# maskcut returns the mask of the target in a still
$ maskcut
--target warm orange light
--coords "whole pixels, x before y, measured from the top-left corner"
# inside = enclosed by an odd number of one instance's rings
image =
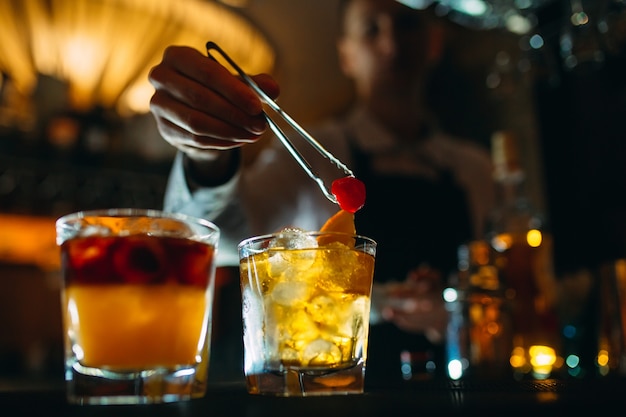
[[[598,369],[598,373],[603,376],[605,376],[609,374],[611,370],[610,367],[610,355],[608,350],[604,349],[600,349],[596,358]]]
[[[498,322],[494,321],[487,323],[486,329],[487,333],[493,336],[497,335],[500,331],[500,326]]]
[[[529,246],[534,247],[538,247],[541,245],[542,241],[542,232],[536,229],[532,229],[527,232],[526,239]]]
[[[539,377],[545,377],[549,376],[556,361],[556,354],[554,349],[548,346],[538,345],[534,345],[529,348],[530,362],[532,366],[534,374]]]
[[[494,237],[491,242],[493,247],[499,252],[503,252],[507,250],[512,247],[513,241],[513,236],[507,233],[503,233]]]
[[[59,249],[56,245],[55,219],[51,218],[0,214],[0,260],[16,264],[36,265],[46,270],[54,270],[59,269],[60,265]]]
[[[609,354],[607,350],[600,350],[598,353],[597,360],[597,364],[601,367],[608,366],[609,362]]]
[[[513,368],[515,369],[519,369],[523,368],[526,364],[526,360],[525,351],[522,347],[515,347],[512,352],[510,359],[510,363]]]
[[[531,364],[534,366],[541,366],[552,365],[556,362],[556,357],[555,350],[551,347],[539,345],[534,345],[529,348],[529,352],[531,359]]]
[[[147,78],[150,69],[160,61],[164,48],[170,44],[189,45],[203,52],[206,41],[213,40],[226,50],[244,70],[253,73],[273,71],[274,53],[266,38],[246,19],[220,3],[197,0],[23,0],[19,2],[0,1],[0,72],[6,72],[21,94],[28,95],[36,88],[38,74],[48,75],[67,82],[72,108],[79,110],[89,110],[95,105],[116,109],[123,114],[149,111],[149,99],[153,92]]]

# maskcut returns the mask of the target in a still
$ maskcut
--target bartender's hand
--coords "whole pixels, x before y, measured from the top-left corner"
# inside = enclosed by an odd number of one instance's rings
[[[223,159],[225,163],[232,153],[219,151],[237,148],[257,140],[268,128],[262,113],[261,101],[251,88],[238,78],[230,73],[228,69],[195,49],[184,46],[170,46],[164,52],[161,62],[151,69],[149,80],[156,90],[151,100],[150,109],[155,118],[160,133],[166,141],[184,153],[196,167],[210,162],[218,166],[224,165],[217,164],[218,159]],[[268,75],[262,74],[251,77],[272,99],[279,95],[279,85]],[[199,173],[207,173],[199,169]]]
[[[372,297],[373,308],[379,313],[381,319],[393,323],[402,330],[413,333],[422,333],[433,343],[440,343],[444,340],[448,319],[448,315],[442,295],[443,285],[441,275],[438,271],[426,266],[421,266],[409,272],[405,280],[400,282],[392,282],[381,284],[375,284]]]

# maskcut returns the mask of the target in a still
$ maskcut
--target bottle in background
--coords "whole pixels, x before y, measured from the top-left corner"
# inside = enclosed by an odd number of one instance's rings
[[[520,162],[516,139],[512,132],[496,132],[492,138],[492,156],[497,197],[496,207],[490,219],[486,237],[493,251],[495,264],[505,287],[505,297],[511,310],[513,338],[513,348],[509,359],[516,378],[530,377],[534,379],[549,378],[560,365],[559,350],[560,342],[559,323],[556,311],[557,294],[552,259],[552,239],[546,228],[545,219],[533,206],[527,197],[525,186],[525,173]]]
[[[505,288],[494,263],[493,253],[486,240],[476,240],[460,246],[458,253],[458,274],[451,278],[452,286],[443,291],[450,317],[447,336],[448,374],[452,379],[458,379],[464,376],[469,376],[484,379],[500,378],[510,374],[509,357],[512,350],[512,341],[510,313],[505,296]]]

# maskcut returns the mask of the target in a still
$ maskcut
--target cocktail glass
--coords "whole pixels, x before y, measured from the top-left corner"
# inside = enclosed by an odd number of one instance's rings
[[[63,281],[62,291],[63,325],[65,336],[65,376],[68,402],[79,404],[135,404],[179,401],[203,396],[206,391],[211,330],[211,315],[214,292],[215,257],[220,230],[210,222],[182,215],[165,213],[153,210],[127,209],[109,209],[70,214],[58,219],[56,224],[57,240],[61,252]]]
[[[369,238],[338,233],[304,232],[289,230],[274,234],[251,238],[239,243],[244,335],[244,369],[249,393],[284,396],[307,396],[363,393],[366,364],[371,293],[376,249],[376,242]]]

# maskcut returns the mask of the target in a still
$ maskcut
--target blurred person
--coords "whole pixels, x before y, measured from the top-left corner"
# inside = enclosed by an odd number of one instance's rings
[[[354,82],[355,102],[348,112],[309,129],[313,136],[356,174],[366,185],[367,195],[365,206],[354,215],[358,233],[374,238],[378,243],[366,381],[377,383],[400,380],[400,357],[402,350],[432,354],[439,369],[443,373],[443,347],[447,317],[441,293],[447,275],[456,269],[458,245],[483,234],[483,223],[494,202],[489,153],[474,142],[443,133],[428,106],[429,80],[444,52],[446,32],[430,10],[416,10],[393,0],[340,0],[341,31],[336,47],[342,72]],[[170,46],[149,76],[156,90],[150,105],[162,137],[178,149],[165,198],[165,209],[207,218],[221,226],[220,265],[238,265],[237,243],[245,238],[278,230],[288,226],[317,231],[339,208],[327,199],[276,138],[271,140],[250,163],[242,163],[242,148],[259,140],[268,129],[259,99],[251,89],[219,64],[189,46]],[[309,146],[297,146],[327,185],[343,174]],[[271,76],[263,74],[252,77],[273,99],[279,96],[279,86]]]

